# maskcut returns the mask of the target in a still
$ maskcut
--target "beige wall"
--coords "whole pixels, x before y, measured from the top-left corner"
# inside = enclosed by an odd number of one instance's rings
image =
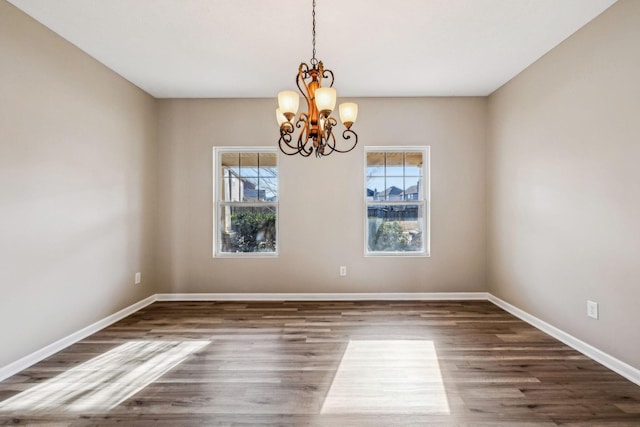
[[[160,182],[159,274],[162,292],[448,292],[485,290],[485,240],[484,147],[486,116],[486,98],[430,98],[376,99],[359,99],[360,111],[356,130],[361,138],[357,149],[348,154],[337,154],[323,159],[279,156],[280,168],[280,257],[265,259],[212,259],[212,147],[217,146],[275,146],[278,137],[274,99],[222,100],[159,100]],[[364,258],[363,174],[365,145],[431,145],[432,238],[430,258]],[[339,277],[339,265],[348,266],[348,277]]]
[[[606,352],[640,369],[640,308],[640,166],[640,1],[621,0],[490,97],[487,180],[488,196],[488,287],[493,294]],[[586,318],[586,302],[588,298],[600,304],[600,321]]]
[[[0,354],[0,367],[18,359],[154,293],[155,162],[155,100],[4,1],[0,0]],[[143,284],[134,287],[133,280],[135,271],[143,272]]]

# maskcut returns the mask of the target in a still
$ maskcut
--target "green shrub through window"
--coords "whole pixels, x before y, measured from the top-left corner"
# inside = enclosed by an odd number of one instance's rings
[[[240,256],[244,254],[271,255],[277,254],[278,244],[277,219],[278,205],[278,178],[277,155],[274,149],[241,149],[219,148],[215,150],[216,215],[215,230],[215,248],[214,255],[227,255],[234,254]]]

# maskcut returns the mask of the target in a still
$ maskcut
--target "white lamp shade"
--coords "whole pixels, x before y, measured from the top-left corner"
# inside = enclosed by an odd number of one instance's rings
[[[319,111],[331,111],[335,108],[336,100],[336,90],[330,87],[322,87],[315,90],[315,102],[317,107]]]
[[[296,115],[299,105],[299,96],[297,92],[291,91],[281,91],[278,94],[279,111],[280,110],[284,116],[288,113],[292,115]]]
[[[276,110],[276,117],[278,125],[280,126],[285,122],[288,120],[286,118],[279,108],[277,109]]]
[[[343,103],[339,105],[339,112],[340,118],[343,124],[346,123],[354,123],[356,120],[358,112],[358,105],[355,103]]]

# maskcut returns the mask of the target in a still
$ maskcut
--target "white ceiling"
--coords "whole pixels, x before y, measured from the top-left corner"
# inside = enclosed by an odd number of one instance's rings
[[[335,86],[340,96],[480,96],[490,94],[607,8],[617,0],[317,0],[317,56],[336,76]],[[191,97],[275,97],[279,90],[295,87],[295,75],[300,62],[308,62],[311,56],[311,0],[8,0],[13,4],[147,92],[158,98]]]

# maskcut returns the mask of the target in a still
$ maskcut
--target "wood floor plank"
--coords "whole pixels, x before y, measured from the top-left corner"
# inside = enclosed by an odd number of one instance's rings
[[[472,426],[476,427],[591,426],[640,426],[640,387],[485,301],[437,301],[198,302],[157,302],[0,383],[0,425],[71,426],[320,426]],[[100,390],[132,390],[132,395],[107,397],[93,406],[87,395],[101,396]],[[163,350],[195,342],[174,361],[172,352]],[[157,378],[150,367],[161,363],[172,368]],[[136,344],[145,347],[145,352],[130,351]]]

